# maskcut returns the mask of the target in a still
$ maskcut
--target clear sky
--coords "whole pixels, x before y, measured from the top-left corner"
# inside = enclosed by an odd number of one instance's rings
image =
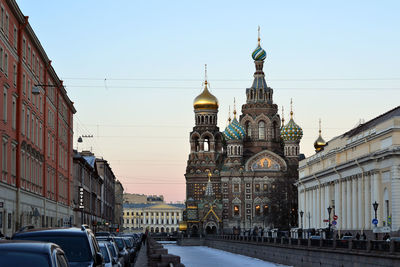
[[[301,142],[301,152],[308,156],[313,154],[313,144],[318,134],[318,119],[322,118],[323,136],[326,141],[352,128],[362,119],[369,120],[399,105],[400,89],[400,16],[400,1],[277,1],[173,1],[39,0],[17,0],[22,12],[29,17],[29,21],[47,53],[59,77],[64,80],[68,93],[77,110],[74,120],[74,149],[79,135],[94,135],[78,145],[80,149],[91,150],[108,161],[127,192],[164,195],[167,201],[183,201],[185,197],[185,171],[189,150],[189,133],[194,125],[193,100],[201,91],[204,74],[204,64],[208,64],[208,75],[212,93],[220,100],[219,125],[221,130],[225,129],[229,106],[235,97],[239,108],[245,101],[245,88],[250,87],[254,70],[251,54],[257,44],[257,25],[261,26],[262,47],[268,52],[264,68],[268,85],[274,89],[274,102],[285,107],[285,117],[288,118],[290,98],[293,98],[295,121],[303,128],[304,136]]]

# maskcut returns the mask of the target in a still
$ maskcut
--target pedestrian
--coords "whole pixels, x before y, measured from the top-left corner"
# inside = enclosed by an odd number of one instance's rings
[[[145,243],[148,233],[148,229],[146,229],[146,230],[142,237],[142,244],[146,244]]]
[[[358,241],[360,239],[360,235],[357,231],[356,238]]]
[[[362,235],[362,240],[366,240],[367,238],[364,232]]]

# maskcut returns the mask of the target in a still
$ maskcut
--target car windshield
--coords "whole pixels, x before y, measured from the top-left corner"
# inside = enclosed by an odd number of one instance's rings
[[[119,250],[123,250],[125,246],[124,241],[123,242],[122,238],[115,238],[115,240]]]
[[[131,248],[131,244],[130,244],[129,240],[128,240],[124,238],[123,239],[125,243],[126,247]]]
[[[0,265],[2,266],[23,267],[27,266],[27,263],[29,263],[29,266],[36,267],[50,266],[48,256],[44,254],[26,252],[10,251],[0,251]]]
[[[105,245],[101,245],[100,248],[100,250],[103,256],[104,260],[105,263],[109,263],[110,262],[110,258],[106,247]]]
[[[86,236],[28,236],[18,237],[18,236],[14,238],[16,239],[33,240],[38,241],[51,242],[59,245],[65,253],[66,256],[69,262],[84,262],[92,260],[89,246]]]
[[[109,250],[111,253],[113,257],[117,257],[117,255],[114,247],[111,243],[107,243],[107,248],[108,246]]]

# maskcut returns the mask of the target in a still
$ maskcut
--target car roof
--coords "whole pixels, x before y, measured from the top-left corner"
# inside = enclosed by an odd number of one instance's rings
[[[25,231],[17,232],[14,234],[12,238],[22,236],[43,236],[44,234],[48,236],[72,235],[76,236],[81,235],[86,235],[87,230],[88,231],[92,231],[89,229],[81,228],[77,228],[71,227],[73,228],[46,228],[30,229]]]
[[[42,253],[46,254],[49,253],[56,248],[61,248],[56,244],[48,242],[33,241],[27,240],[1,240],[0,243],[0,251],[10,250],[14,251],[31,252],[38,253]]]

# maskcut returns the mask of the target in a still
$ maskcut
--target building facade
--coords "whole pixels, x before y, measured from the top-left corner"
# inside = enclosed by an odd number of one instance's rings
[[[299,144],[302,134],[302,129],[294,122],[292,111],[290,121],[285,126],[278,113],[278,106],[273,101],[273,89],[267,86],[263,69],[266,53],[261,47],[259,38],[257,47],[252,54],[255,65],[254,81],[251,87],[245,90],[246,102],[242,107],[242,113],[238,118],[234,107],[233,120],[229,119],[227,128],[222,133],[217,125],[219,104],[217,98],[209,92],[207,77],[204,81],[204,91],[194,99],[195,126],[190,134],[190,149],[185,176],[187,193],[186,216],[188,231],[193,234],[199,233],[234,232],[267,228],[288,228],[297,224],[297,190],[293,185],[298,176],[297,170],[298,166]]]
[[[124,193],[123,196],[123,201],[124,203],[139,204],[147,204],[145,203],[154,204],[159,204],[164,203],[164,199],[163,195],[150,195],[140,194],[128,193]]]
[[[354,234],[364,232],[371,237],[373,232],[399,234],[400,221],[400,107],[395,108],[331,140],[326,145],[320,135],[315,145],[317,153],[301,161],[299,165],[299,179],[296,184],[298,189],[299,212],[303,212],[303,216],[299,217],[299,225],[309,229],[325,229],[329,227],[327,220],[331,219],[330,223],[339,234],[349,232]],[[376,212],[377,226],[372,222],[375,217],[374,203],[378,204]],[[327,210],[328,206],[332,208],[330,217]]]
[[[125,203],[123,206],[123,210],[124,232],[144,232],[147,230],[153,233],[171,233],[179,231],[179,224],[182,220],[183,216],[184,204],[164,204],[166,203],[158,204],[129,204]]]
[[[72,219],[71,198],[72,174],[72,153],[73,115],[76,111],[61,81],[52,66],[51,62],[34,31],[14,0],[0,0],[0,101],[1,105],[0,116],[1,153],[0,206],[0,230],[7,235],[11,234],[22,226],[28,224],[32,224],[36,226],[60,226],[70,223]]]
[[[115,183],[115,202],[113,227],[116,229],[121,229],[123,226],[123,200],[124,188],[121,182],[117,180]]]

